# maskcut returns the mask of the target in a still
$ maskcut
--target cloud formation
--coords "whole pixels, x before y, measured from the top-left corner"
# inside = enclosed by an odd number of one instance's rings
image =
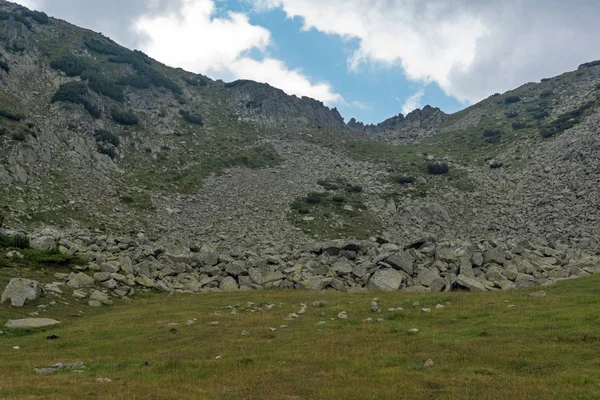
[[[421,89],[406,99],[404,103],[402,105],[402,114],[405,116],[412,111],[422,106],[421,100],[424,95],[424,89]]]
[[[31,8],[38,9],[81,26],[105,33],[123,45],[133,48],[139,48],[157,60],[174,67],[179,67],[218,79],[230,80],[239,79],[250,79],[271,84],[290,94],[313,97],[329,105],[334,105],[344,100],[327,82],[314,82],[297,69],[290,69],[283,61],[268,56],[268,50],[272,43],[271,33],[267,29],[250,23],[247,16],[241,13],[229,12],[219,17],[214,0],[76,0],[20,0],[19,3]]]
[[[267,29],[251,24],[246,15],[230,11],[223,17],[216,17],[215,5],[212,0],[183,0],[180,12],[156,16],[142,16],[134,24],[136,32],[147,39],[141,43],[141,48],[151,56],[173,66],[207,74],[214,77],[228,76],[266,82],[283,90],[289,94],[313,97],[330,105],[343,99],[326,83],[313,83],[298,70],[290,70],[283,61],[264,56],[268,47],[271,43],[271,34]],[[253,58],[247,55],[253,50],[263,54],[262,59]]]
[[[312,29],[349,39],[358,39],[359,46],[348,60],[351,68],[360,68],[363,63],[378,63],[391,67],[400,67],[408,79],[426,83],[435,82],[448,94],[462,100],[475,102],[494,92],[507,90],[526,82],[557,74],[576,67],[580,63],[599,57],[595,43],[600,34],[600,9],[596,0],[516,0],[476,2],[465,0],[253,0],[257,12],[279,7],[291,18],[302,18],[306,30]]]

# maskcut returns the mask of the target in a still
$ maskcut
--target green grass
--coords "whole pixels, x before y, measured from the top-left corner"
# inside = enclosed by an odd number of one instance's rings
[[[312,293],[300,291],[270,291],[189,295],[150,295],[126,304],[86,311],[84,317],[74,317],[65,304],[65,309],[50,309],[45,316],[59,318],[64,324],[39,331],[22,333],[7,331],[0,339],[0,397],[10,399],[110,398],[115,399],[424,399],[600,399],[599,362],[596,356],[600,343],[598,308],[600,304],[600,275],[587,278],[560,282],[556,286],[544,288],[548,297],[534,298],[527,294],[540,288],[519,291],[487,293],[414,294],[401,292],[381,293]],[[36,377],[32,369],[82,359],[88,367],[80,374],[66,372],[50,377]],[[370,300],[376,296],[382,309],[402,306],[406,311],[370,313]],[[309,302],[308,312],[296,320],[286,321],[287,314],[298,311],[301,302]],[[411,305],[416,301],[426,308],[445,303],[445,308],[425,315]],[[15,312],[3,305],[1,314],[0,324]],[[324,307],[310,307],[311,301],[323,299],[329,303]],[[349,320],[330,320],[343,310],[349,314]],[[361,322],[367,317],[384,318],[383,322]],[[99,384],[94,381],[100,377],[113,379],[111,383]],[[422,366],[429,357],[436,363],[431,369]],[[249,300],[264,310],[250,312]],[[45,340],[51,333],[61,337],[57,341]],[[35,303],[20,311],[23,315],[36,307]],[[172,334],[170,323],[178,323],[177,332]],[[228,305],[237,309],[237,315],[231,315]],[[417,335],[408,333],[410,328],[419,328]],[[219,326],[208,326],[210,321],[220,321]],[[277,305],[269,310],[264,306],[270,303]],[[250,332],[248,336],[241,336],[242,329]],[[193,325],[185,325],[187,320],[196,320]]]

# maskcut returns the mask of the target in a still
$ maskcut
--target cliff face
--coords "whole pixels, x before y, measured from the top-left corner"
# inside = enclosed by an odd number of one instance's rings
[[[352,130],[365,133],[380,140],[396,141],[401,140],[410,141],[421,140],[439,133],[439,129],[446,120],[448,116],[438,108],[434,108],[428,105],[421,109],[416,109],[405,116],[399,114],[375,125],[373,124],[365,125],[361,122],[357,122],[354,118],[349,121],[348,126]]]

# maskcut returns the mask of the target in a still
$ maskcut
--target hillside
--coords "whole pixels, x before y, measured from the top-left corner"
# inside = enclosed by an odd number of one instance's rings
[[[312,99],[289,96],[279,89],[251,81],[222,82],[160,64],[139,51],[127,50],[104,36],[4,1],[0,3],[0,147],[0,179],[5,227],[30,230],[43,225],[97,229],[108,234],[136,235],[141,232],[162,244],[189,247],[206,244],[261,249],[299,245],[325,239],[382,237],[400,244],[426,237],[480,241],[516,236],[550,246],[563,245],[595,252],[599,230],[598,149],[600,66],[592,62],[576,70],[491,97],[451,116],[431,107],[390,118],[379,124],[366,126],[352,119],[347,126],[338,112]],[[432,174],[428,169],[447,163],[448,173]]]

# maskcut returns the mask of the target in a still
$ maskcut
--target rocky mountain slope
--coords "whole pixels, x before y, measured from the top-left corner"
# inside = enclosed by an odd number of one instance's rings
[[[598,251],[599,189],[600,64],[583,64],[578,70],[498,94],[451,116],[429,106],[404,116],[398,115],[376,125],[365,126],[353,119],[346,125],[338,112],[313,99],[292,97],[269,85],[248,81],[225,83],[160,64],[138,51],[127,50],[106,37],[0,0],[0,205],[7,228],[28,230],[45,225],[96,230],[112,235],[145,235],[166,246],[264,249],[348,237],[360,239],[383,237],[400,245],[426,236],[475,242],[514,236],[551,246],[565,245],[591,252]]]

